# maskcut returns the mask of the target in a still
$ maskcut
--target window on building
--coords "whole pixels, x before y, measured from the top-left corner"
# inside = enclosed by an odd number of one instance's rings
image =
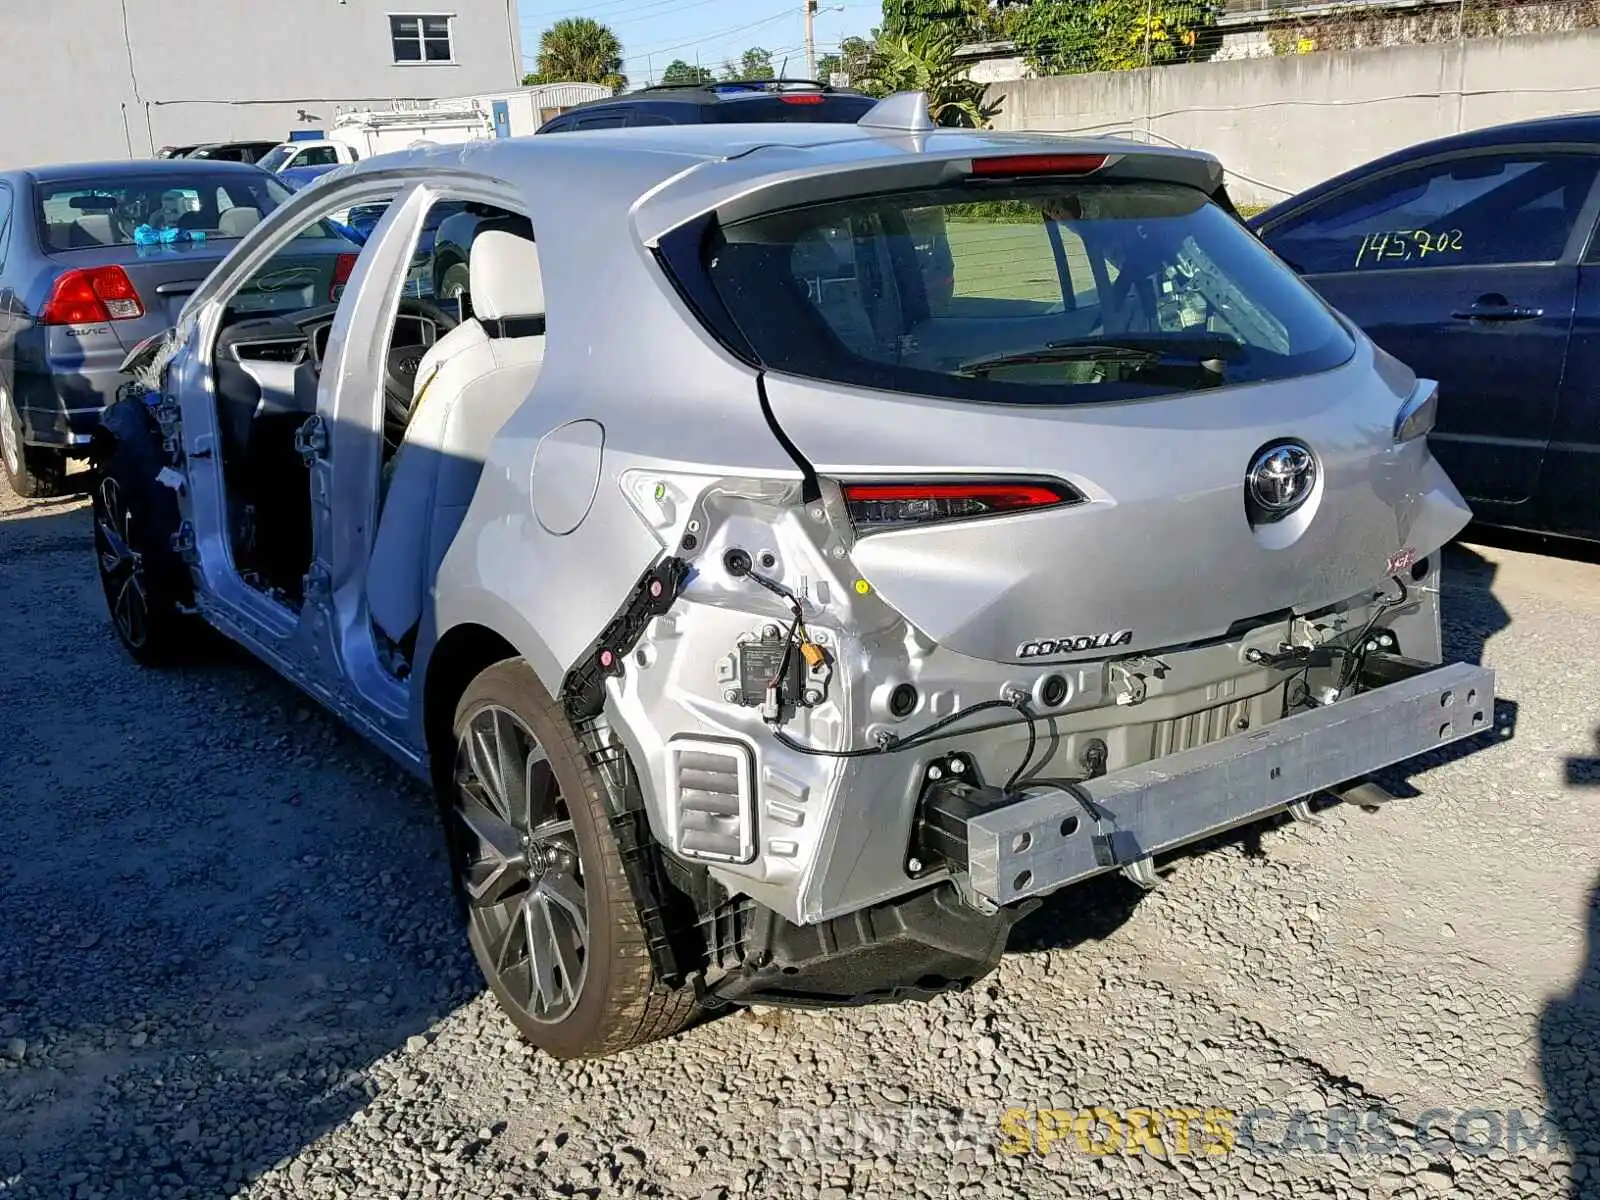
[[[416,15],[394,15],[390,17],[391,36],[394,61],[398,64],[427,63],[449,63],[454,61],[451,33],[451,17],[443,15]]]

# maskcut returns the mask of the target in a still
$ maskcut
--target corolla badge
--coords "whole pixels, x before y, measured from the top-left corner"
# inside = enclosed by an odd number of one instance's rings
[[[1134,633],[1130,630],[1114,630],[1088,635],[1072,635],[1032,640],[1019,645],[1016,656],[1020,659],[1030,659],[1085,651],[1093,649],[1105,649],[1130,644]]]
[[[1298,441],[1283,441],[1264,448],[1251,463],[1246,476],[1247,491],[1251,501],[1273,517],[1281,517],[1300,507],[1310,496],[1316,484],[1318,472],[1317,462],[1309,448]]]

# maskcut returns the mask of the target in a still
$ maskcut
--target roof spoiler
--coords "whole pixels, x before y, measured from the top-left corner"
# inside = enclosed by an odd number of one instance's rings
[[[896,92],[880,101],[857,121],[859,127],[905,133],[922,133],[934,131],[937,127],[930,116],[926,93],[918,91]]]

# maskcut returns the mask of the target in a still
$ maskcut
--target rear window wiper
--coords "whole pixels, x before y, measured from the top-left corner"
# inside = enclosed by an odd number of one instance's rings
[[[1143,338],[1135,336],[1118,338],[1115,342],[1097,341],[1053,342],[1034,350],[983,357],[960,364],[955,373],[963,375],[983,376],[994,370],[1012,366],[1087,361],[1174,361],[1199,364],[1220,375],[1224,364],[1242,357],[1244,348],[1235,340],[1223,338]]]

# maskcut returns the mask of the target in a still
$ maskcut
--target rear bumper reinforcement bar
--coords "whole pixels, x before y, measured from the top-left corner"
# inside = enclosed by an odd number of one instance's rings
[[[973,892],[1000,905],[1050,892],[1108,870],[1125,867],[1196,840],[1266,817],[1314,794],[1493,727],[1494,671],[1460,662],[1424,671],[1319,709],[1284,718],[1260,730],[1234,736],[1076,784],[1038,783],[1024,799],[974,814],[965,822],[969,879]]]

